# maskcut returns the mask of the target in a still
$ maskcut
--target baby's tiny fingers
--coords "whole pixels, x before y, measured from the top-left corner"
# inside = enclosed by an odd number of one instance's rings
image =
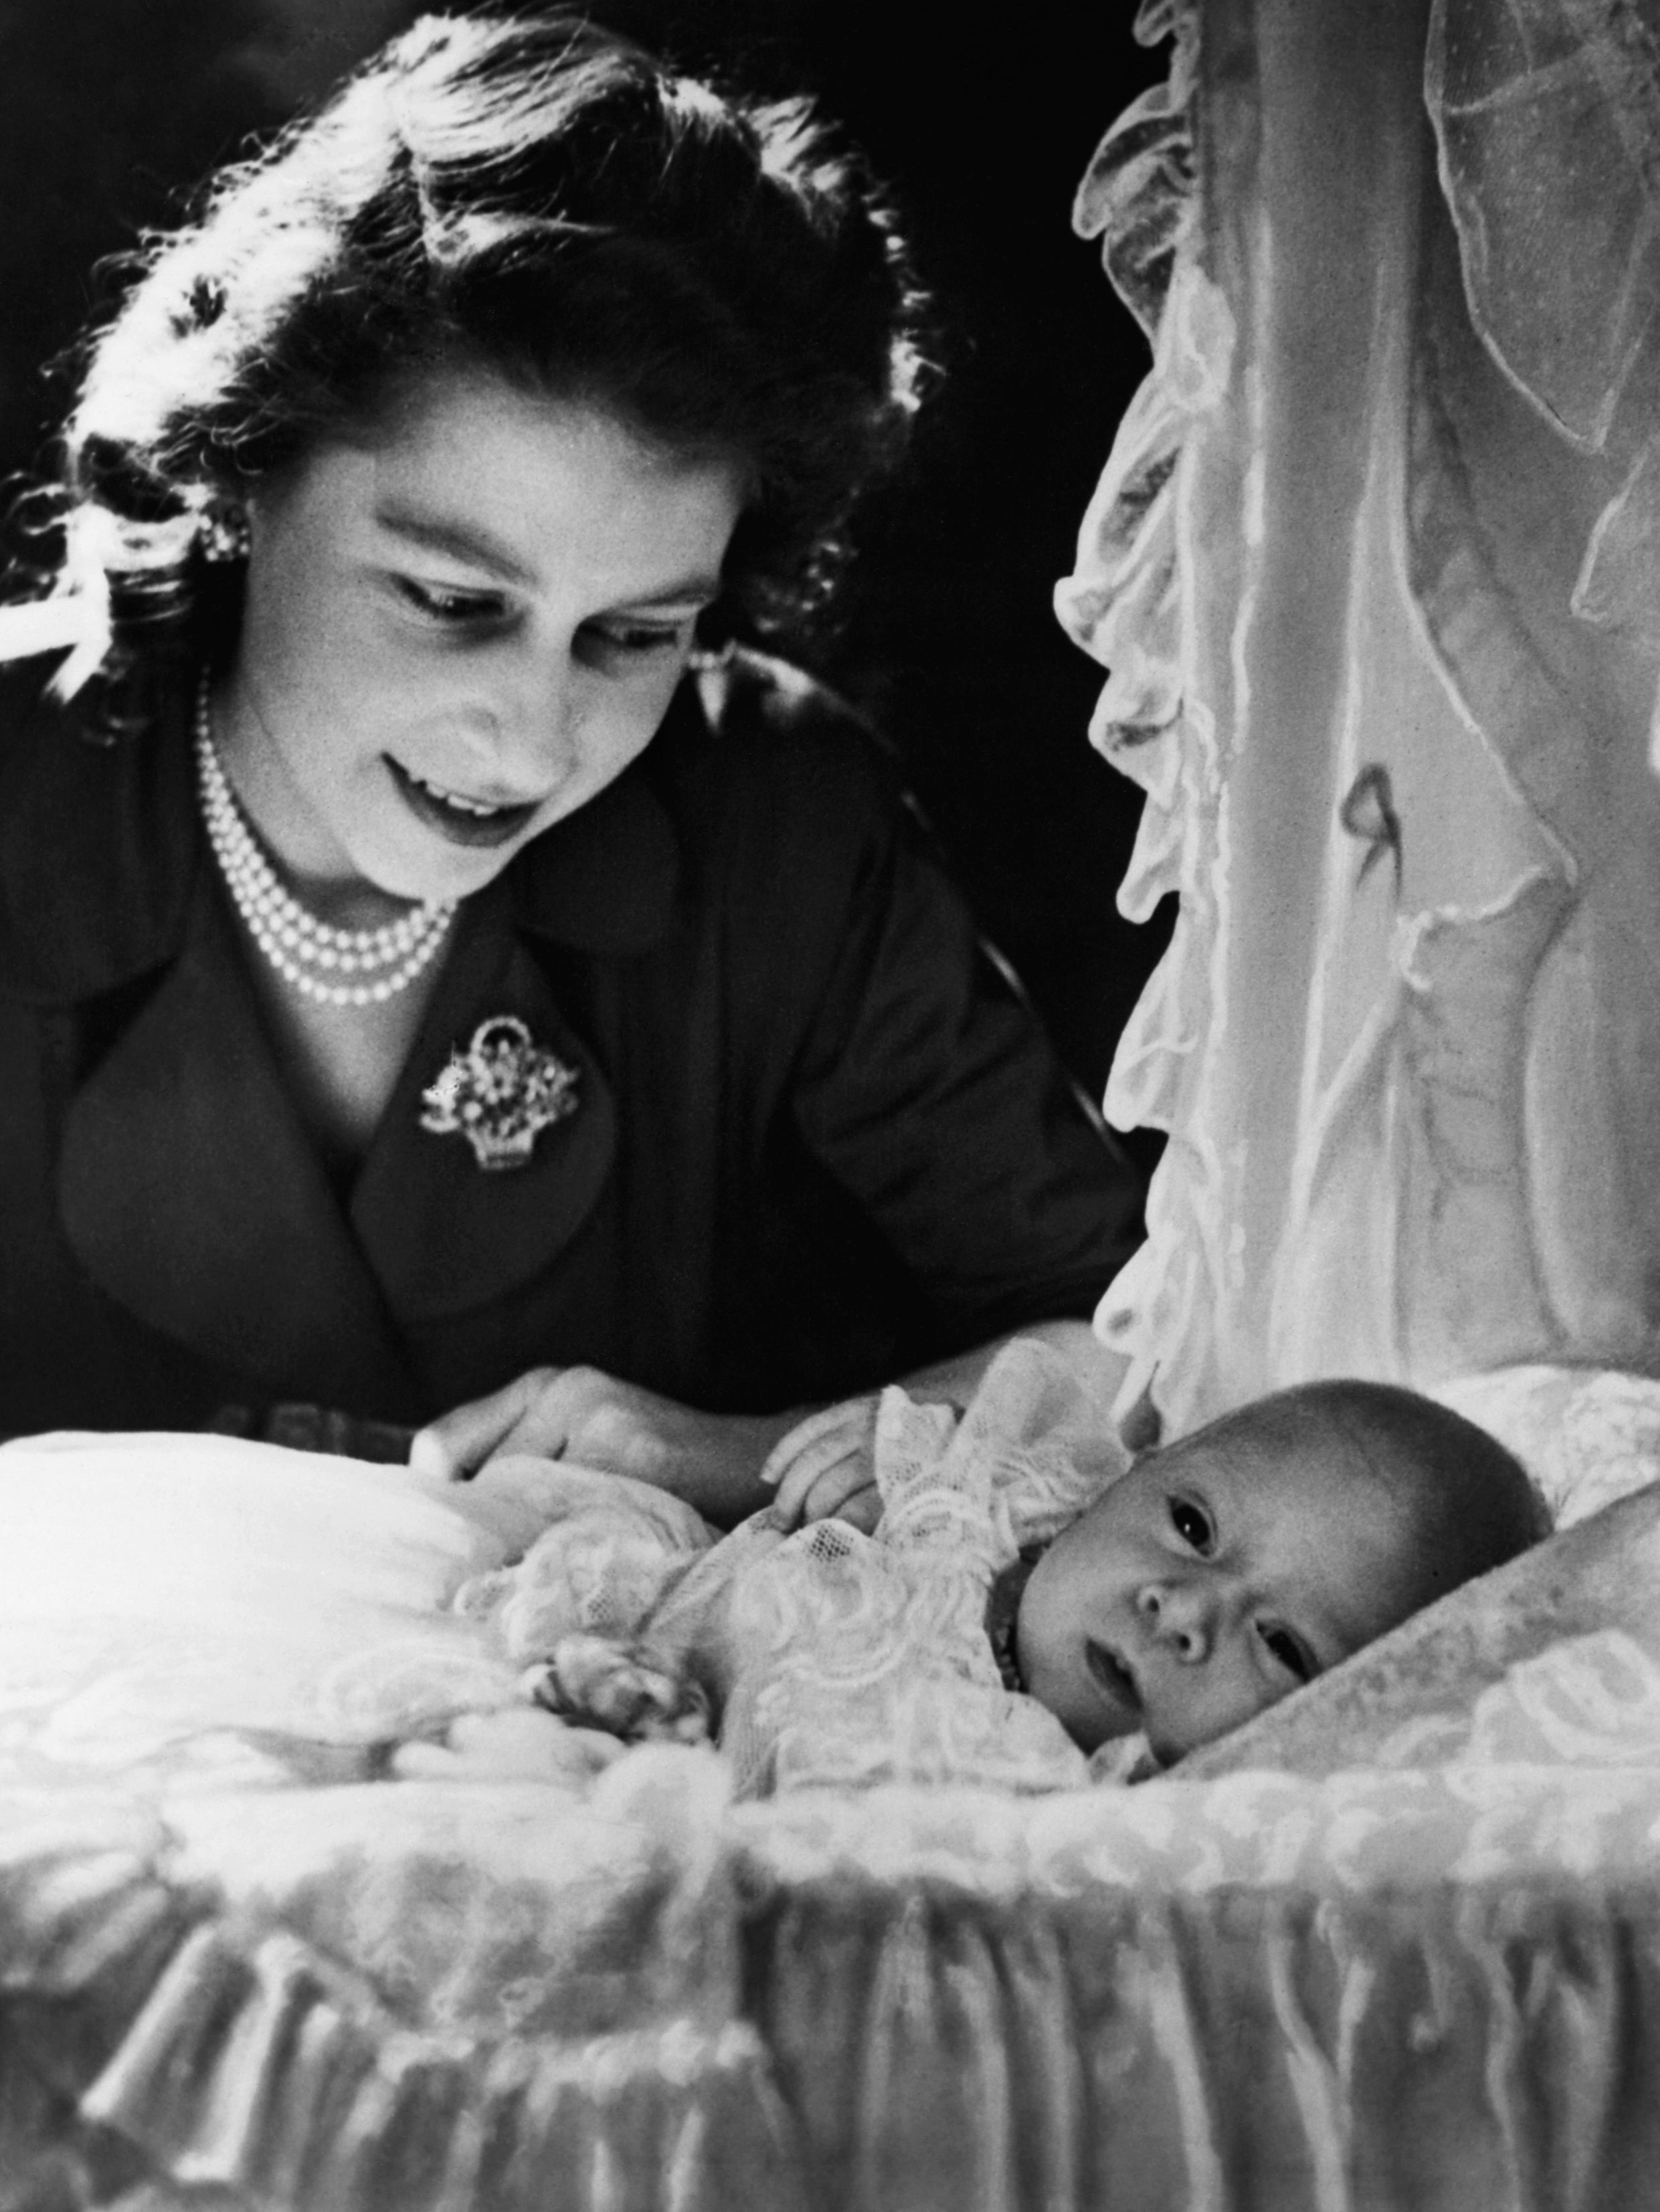
[[[879,1490],[873,1484],[854,1492],[835,1509],[834,1516],[867,1534],[873,1534],[882,1519],[883,1502]]]
[[[823,1436],[833,1432],[840,1425],[847,1409],[843,1402],[836,1402],[809,1414],[785,1432],[773,1447],[759,1471],[758,1481],[769,1486],[778,1484],[801,1451],[812,1446]]]
[[[391,1770],[397,1778],[416,1780],[451,1780],[465,1778],[466,1771],[464,1763],[454,1753],[435,1743],[423,1740],[415,1740],[396,1746],[391,1758]]]
[[[819,1517],[807,1510],[808,1499],[819,1484],[844,1467],[857,1467],[860,1456],[857,1437],[841,1435],[824,1438],[794,1463],[779,1483],[773,1509],[774,1525],[787,1529],[798,1525],[804,1518]]]
[[[866,1455],[856,1449],[814,1482],[802,1508],[801,1519],[804,1524],[838,1516],[842,1506],[850,1499],[872,1486],[872,1471]]]

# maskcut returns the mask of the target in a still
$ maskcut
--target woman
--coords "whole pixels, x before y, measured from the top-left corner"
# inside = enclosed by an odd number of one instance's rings
[[[905,1370],[960,1395],[1010,1330],[1038,1325],[1091,1368],[1086,1315],[1127,1250],[1136,1201],[1128,1173],[1079,1114],[1027,1018],[979,964],[963,910],[911,836],[879,761],[811,684],[733,641],[784,631],[823,598],[855,495],[899,450],[916,389],[915,294],[885,208],[800,106],[728,100],[567,16],[423,21],[161,244],[88,359],[65,449],[64,562],[50,599],[11,611],[0,652],[71,646],[47,701],[35,660],[8,675],[0,778],[0,1428],[198,1426],[297,1399],[427,1428],[417,1455],[464,1474],[502,1444],[562,1453],[662,1483],[723,1518],[757,1503],[762,1469],[824,1510],[866,1481],[873,1387]]]

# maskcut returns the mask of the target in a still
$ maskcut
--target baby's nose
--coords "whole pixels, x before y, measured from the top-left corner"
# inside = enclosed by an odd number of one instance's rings
[[[1154,1639],[1167,1644],[1185,1663],[1198,1663],[1207,1656],[1211,1640],[1210,1611],[1201,1591],[1189,1584],[1165,1582],[1146,1583],[1137,1592],[1136,1607]]]

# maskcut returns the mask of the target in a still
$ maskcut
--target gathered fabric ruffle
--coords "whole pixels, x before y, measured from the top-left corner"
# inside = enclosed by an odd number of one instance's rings
[[[1079,197],[1079,227],[1102,234],[1108,271],[1152,339],[1153,368],[1122,424],[1056,606],[1068,631],[1110,670],[1091,735],[1146,798],[1120,906],[1136,919],[1177,895],[1173,940],[1121,1037],[1106,1092],[1109,1119],[1166,1132],[1143,1245],[1108,1291],[1097,1328],[1133,1362],[1122,1406],[1176,1432],[1263,1390],[1321,1374],[1359,1373],[1422,1385],[1485,1364],[1568,1357],[1641,1368],[1658,1362],[1660,911],[1646,858],[1660,830],[1660,466],[1653,407],[1660,374],[1660,77],[1647,19],[1613,0],[1412,0],[1397,10],[1199,0],[1147,12],[1143,27],[1177,37],[1171,78],[1110,132]]]
[[[547,1789],[496,1789],[487,1807],[465,1789],[404,1785],[303,1794],[263,1808],[250,1842],[246,1807],[234,1799],[178,1804],[143,1838],[134,1812],[56,1797],[30,1821],[9,1805],[0,1904],[9,2001],[37,2025],[14,2063],[58,2106],[48,2154],[63,2171],[81,2165],[88,2203],[109,2203],[100,2177],[143,2166],[162,2207],[217,2189],[238,2203],[359,2212],[589,2212],[667,2204],[722,2212],[742,2195],[781,2209],[807,2205],[798,2138],[755,2028],[739,2015],[739,1956],[729,1857],[717,1838],[725,1792],[708,1754],[646,1752],[582,1807]],[[19,2132],[6,2166],[8,2181],[49,2163],[47,2146]],[[498,1838],[503,1826],[532,1846],[513,1869]]]
[[[813,1781],[805,1745],[793,1788],[745,1802],[716,1751],[642,1744],[556,1781],[479,1778],[319,1781],[271,1756],[271,1711],[317,1711],[302,1680],[317,1646],[297,1632],[282,1698],[249,1692],[251,1771],[228,1757],[66,1760],[58,1781],[0,1784],[0,2170],[15,2201],[120,2211],[642,2212],[756,2203],[786,2212],[909,2212],[976,2203],[1027,2212],[1132,2200],[1226,2208],[1633,2201],[1622,2181],[1646,2157],[1646,2114],[1609,2087],[1660,2035],[1660,1943],[1651,1866],[1660,1811],[1660,1496],[1651,1475],[1660,1382],[1536,1364],[1447,1389],[1523,1455],[1566,1533],[1418,1617],[1168,1775],[1127,1790],[1085,1786],[1079,1761],[1030,1795],[1013,1766],[920,1783],[904,1743],[877,1742],[862,1787]],[[1016,1347],[971,1433],[945,1410],[890,1401],[888,1475],[904,1557],[956,1545],[964,1574],[1071,1516],[1099,1479],[1061,1438],[1090,1433],[1056,1364]],[[390,1583],[431,1613],[538,1518],[617,1478],[504,1467],[434,1509],[415,1477],[333,1462],[344,1546],[319,1610],[379,1652]],[[36,1674],[8,1674],[5,1746],[15,1777],[27,1736],[51,1739],[52,1683],[85,1687],[72,1590],[62,1632],[37,1632]],[[18,1512],[16,1577],[45,1581],[56,1470],[70,1516],[91,1497],[82,1453],[119,1470],[119,1442],[7,1453],[42,1479],[39,1522]],[[371,1735],[431,1719],[400,1678],[355,1723]],[[206,1738],[235,1734],[224,1690],[192,1674]],[[233,1444],[219,1477],[257,1507],[263,1461]],[[284,1552],[275,1520],[234,1606],[245,1613]],[[943,1640],[971,1630],[948,1574],[932,1623]],[[201,1572],[210,1511],[167,1558]],[[643,1500],[670,1535],[697,1535],[673,1501]],[[221,1532],[237,1559],[250,1514],[228,1498]],[[119,1527],[105,1553],[83,1528],[89,1577],[123,1552]],[[238,1624],[216,1630],[229,1674]]]
[[[202,2199],[282,2212],[592,2212],[757,2203],[814,2212],[902,2212],[978,2203],[1029,2212],[1131,2200],[1243,2208],[1571,2202],[1570,2166],[1590,2202],[1623,2202],[1620,2177],[1645,2155],[1639,2109],[1608,2113],[1609,2052],[1641,2080],[1660,2053],[1660,1951],[1646,1868],[1660,1797],[1656,1770],[1613,1763],[1570,1774],[1538,1763],[1539,1729],[1509,1738],[1521,1762],[1354,1771],[1318,1782],[1269,1772],[1022,1801],[987,1790],[807,1791],[728,1815],[725,1890],[702,1908],[742,1958],[745,2014],[721,2022],[702,2002],[609,2029],[486,2033],[464,2017],[435,2028],[388,2000],[372,1971],[291,1931],[280,1905],[254,1916],[137,1856],[94,1879],[87,1858],[9,1854],[4,1886],[9,1974],[0,2007],[0,2046],[10,2051],[9,2181],[50,2151],[59,2178],[78,2168],[82,2203],[176,2211]],[[644,1896],[635,1971],[651,1960],[657,1927]],[[564,1835],[551,1805],[543,1817],[551,1880]]]

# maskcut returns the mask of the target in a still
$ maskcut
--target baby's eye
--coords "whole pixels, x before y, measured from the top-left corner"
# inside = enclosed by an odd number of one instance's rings
[[[1258,1632],[1264,1644],[1276,1662],[1300,1683],[1311,1681],[1320,1671],[1317,1662],[1301,1638],[1287,1629],[1272,1626],[1259,1627]]]
[[[1213,1545],[1214,1534],[1212,1522],[1204,1510],[1189,1499],[1177,1498],[1171,1500],[1170,1509],[1171,1522],[1182,1541],[1201,1556],[1207,1555]]]

